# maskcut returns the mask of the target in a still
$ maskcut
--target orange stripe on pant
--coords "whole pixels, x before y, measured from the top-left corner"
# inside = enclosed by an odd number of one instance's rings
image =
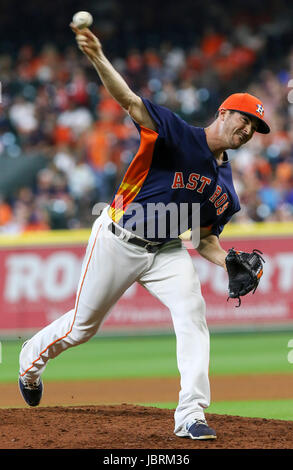
[[[75,322],[80,296],[84,282],[87,272],[89,264],[91,260],[93,251],[101,228],[101,224],[97,231],[93,245],[90,254],[85,270],[82,280],[77,299],[76,304],[73,321],[71,326],[69,330],[65,335],[49,344],[39,355],[38,358],[33,361],[30,367],[26,369],[24,373],[23,373],[19,375],[24,376],[34,365],[41,357],[41,355],[45,353],[50,347],[68,336],[71,332]]]

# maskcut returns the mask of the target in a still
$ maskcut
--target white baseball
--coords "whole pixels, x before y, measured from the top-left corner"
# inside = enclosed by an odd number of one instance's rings
[[[72,20],[75,26],[79,29],[87,28],[87,27],[91,26],[93,22],[93,18],[91,14],[89,12],[85,11],[80,11],[73,15],[73,17]]]

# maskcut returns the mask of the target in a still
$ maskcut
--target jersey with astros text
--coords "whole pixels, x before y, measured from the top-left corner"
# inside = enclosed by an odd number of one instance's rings
[[[226,152],[223,164],[219,165],[208,146],[204,128],[190,125],[169,109],[153,103],[146,99],[142,99],[150,115],[157,125],[157,132],[135,124],[140,134],[140,146],[128,168],[120,185],[112,201],[109,212],[113,220],[121,226],[150,241],[167,241],[177,236],[187,227],[192,229],[193,214],[200,206],[200,227],[210,227],[211,232],[217,236],[222,232],[224,226],[240,208],[239,200],[233,184],[231,167]],[[183,228],[179,227],[183,220]],[[170,209],[164,213],[164,208]]]

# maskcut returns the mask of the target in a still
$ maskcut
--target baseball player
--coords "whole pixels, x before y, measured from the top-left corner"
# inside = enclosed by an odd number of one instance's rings
[[[264,108],[259,99],[247,93],[237,93],[230,96],[222,103],[212,124],[205,128],[191,126],[169,110],[138,96],[132,91],[104,55],[100,41],[89,29],[79,30],[71,24],[78,46],[92,63],[105,87],[112,96],[131,117],[140,134],[140,146],[128,168],[111,204],[104,209],[93,225],[83,264],[74,308],[41,330],[23,345],[20,354],[19,388],[26,402],[29,406],[37,406],[40,402],[43,391],[41,376],[49,360],[54,358],[67,349],[87,341],[96,334],[110,310],[123,294],[134,282],[138,282],[165,305],[170,311],[176,337],[178,367],[181,379],[181,387],[178,404],[174,417],[175,425],[174,432],[177,436],[195,439],[216,439],[216,433],[208,424],[205,418],[205,409],[210,405],[209,364],[209,335],[205,315],[206,309],[197,272],[189,254],[179,237],[173,237],[171,222],[167,220],[164,237],[156,228],[160,221],[157,211],[148,217],[148,205],[152,203],[175,204],[180,214],[182,203],[200,203],[200,242],[196,249],[203,257],[225,269],[226,252],[219,243],[219,238],[224,226],[240,208],[239,201],[233,185],[231,169],[226,150],[238,148],[249,141],[255,132],[266,133],[271,131],[264,119]],[[138,214],[132,227],[133,205],[140,207]],[[151,222],[155,229],[151,236],[146,235]]]

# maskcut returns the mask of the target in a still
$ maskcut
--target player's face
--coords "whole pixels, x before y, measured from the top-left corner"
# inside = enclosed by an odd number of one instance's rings
[[[232,149],[236,149],[245,144],[251,139],[253,135],[257,128],[257,120],[254,118],[246,115],[239,112],[228,112],[225,117],[223,129],[224,137],[227,142],[227,146]]]

